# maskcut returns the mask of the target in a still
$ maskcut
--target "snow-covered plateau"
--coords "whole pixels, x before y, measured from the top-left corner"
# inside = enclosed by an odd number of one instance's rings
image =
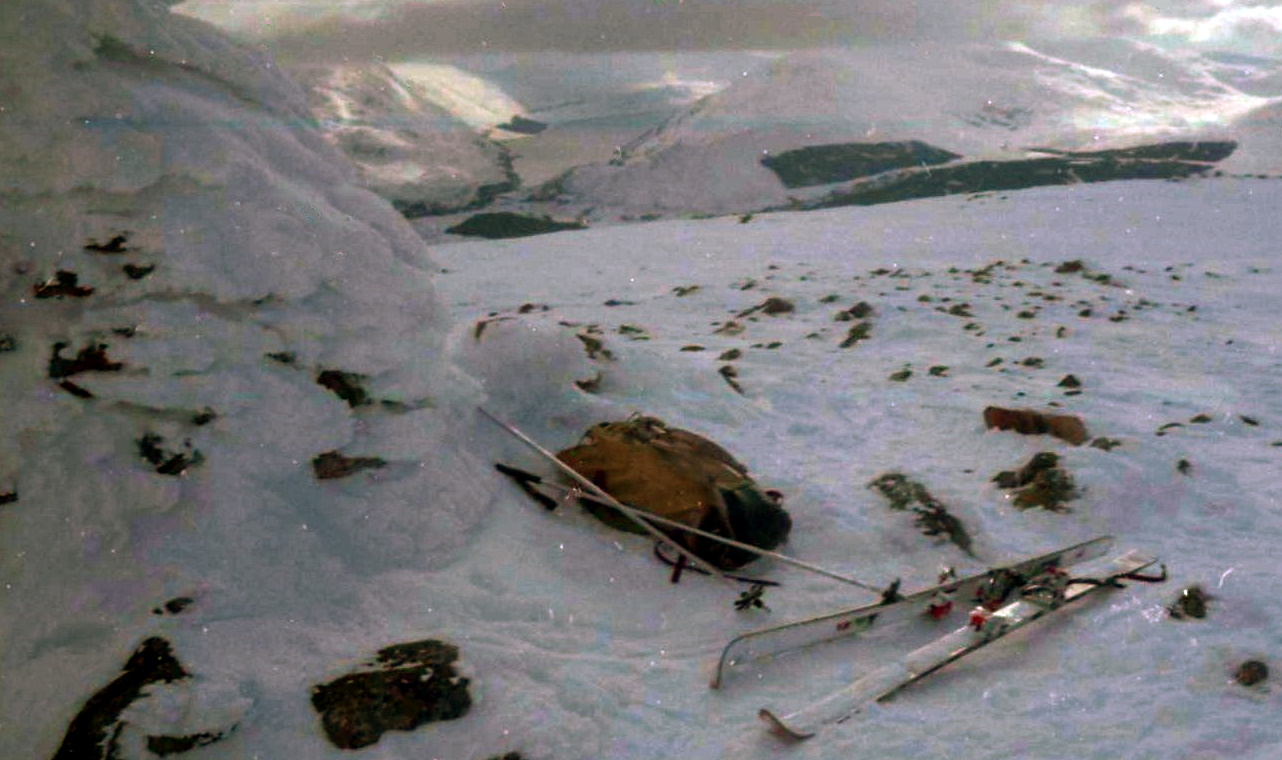
[[[513,752],[528,760],[884,757],[1273,759],[1282,743],[1276,679],[1246,687],[1233,677],[1245,660],[1276,666],[1282,646],[1276,551],[1282,536],[1282,405],[1279,309],[1282,181],[1243,177],[1071,185],[824,210],[594,228],[519,240],[426,245],[316,128],[303,90],[269,61],[159,3],[10,0],[0,6],[0,481],[0,758],[491,758]],[[778,562],[756,561],[745,572],[777,581],[761,609],[735,610],[738,588],[689,573],[674,586],[645,538],[613,532],[572,505],[546,512],[491,469],[496,460],[552,475],[548,465],[477,412],[482,405],[553,449],[573,444],[592,423],[644,413],[713,438],[783,496],[795,523],[786,553],[877,586],[926,587],[947,564],[965,573],[1102,534],[1162,558],[1170,580],[1117,589],[1009,637],[804,743],[789,745],[763,730],[758,709],[795,710],[961,623],[910,623],[737,669],[719,691],[708,687],[720,648],[737,633],[876,600],[876,595]],[[354,753],[331,742],[313,698],[386,648],[434,639],[459,648],[448,688],[466,685],[470,706],[461,716],[386,734]],[[868,484],[894,472],[926,486],[972,536],[974,557],[925,534]],[[993,477],[1053,452],[1075,493],[1057,509],[1023,508]],[[1088,445],[985,429],[982,410],[993,405],[1077,415],[1091,432]],[[1206,617],[1176,621],[1166,609],[1195,584],[1209,594]]]

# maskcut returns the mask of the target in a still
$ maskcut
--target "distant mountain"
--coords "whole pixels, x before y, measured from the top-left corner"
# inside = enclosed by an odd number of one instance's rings
[[[804,187],[773,170],[781,155],[817,146],[867,152],[873,144],[920,144],[973,161],[1024,160],[1038,155],[1036,149],[1096,151],[1183,140],[1230,140],[1233,124],[1269,102],[1234,88],[1224,62],[1169,52],[1125,39],[1031,47],[1021,44],[948,46],[928,45],[798,52],[708,97],[629,144],[609,164],[580,167],[541,189],[536,198],[557,198],[565,205],[595,208],[595,217],[742,212],[783,204],[812,201],[836,188]],[[832,182],[856,178],[838,173]]]
[[[498,194],[518,187],[506,149],[480,135],[475,128],[431,99],[420,83],[403,80],[385,66],[373,64],[356,66],[299,67],[291,72],[306,89],[309,107],[320,124],[326,139],[344,152],[357,165],[359,181],[366,187],[391,201],[408,217],[478,208]]]

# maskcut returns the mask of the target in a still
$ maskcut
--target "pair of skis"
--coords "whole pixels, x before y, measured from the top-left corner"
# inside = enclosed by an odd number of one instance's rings
[[[1042,574],[1053,568],[1062,568],[1101,558],[1112,548],[1115,539],[1104,536],[1018,562],[1002,565],[987,571],[954,580],[900,597],[893,601],[870,604],[742,634],[732,639],[722,651],[711,684],[714,689],[721,688],[734,667],[756,660],[867,632],[875,627],[883,628],[914,619],[929,619],[932,609],[939,613],[941,599],[952,599],[963,606],[975,602],[984,589],[1004,579],[1028,579]]]
[[[781,714],[769,709],[760,710],[759,715],[773,732],[788,739],[799,740],[811,737],[826,725],[846,720],[875,702],[887,699],[913,683],[1009,634],[1087,597],[1121,585],[1122,580],[1160,581],[1165,579],[1165,569],[1156,577],[1140,575],[1141,571],[1156,563],[1155,558],[1131,552],[1112,560],[1107,570],[1092,579],[1067,580],[1067,585],[1059,590],[1026,588],[1023,597],[1002,607],[989,615],[976,617],[968,624],[910,653],[900,660],[880,667],[844,688],[792,713]]]

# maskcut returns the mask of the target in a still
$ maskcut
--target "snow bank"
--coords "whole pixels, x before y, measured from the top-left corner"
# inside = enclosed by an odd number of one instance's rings
[[[0,337],[5,396],[0,402],[0,491],[12,499],[0,508],[0,617],[9,622],[0,655],[0,755],[48,758],[80,703],[117,668],[142,635],[165,625],[150,610],[177,594],[194,596],[204,624],[168,632],[197,672],[204,666],[192,641],[225,620],[253,618],[223,636],[279,662],[316,632],[296,629],[298,641],[273,640],[271,632],[300,620],[341,627],[356,625],[351,595],[362,578],[395,568],[448,566],[486,514],[487,491],[469,484],[479,465],[457,442],[471,434],[470,410],[480,392],[443,354],[448,318],[432,290],[433,262],[406,222],[383,201],[357,185],[348,163],[313,129],[303,92],[268,62],[197,21],[169,14],[168,3],[17,1],[0,9],[0,66],[6,71],[0,120]],[[328,450],[383,458],[386,467],[337,481],[318,481],[311,460]],[[277,694],[269,671],[229,673],[229,688],[255,703],[254,714],[271,714]],[[358,385],[369,403],[348,403],[316,379],[329,370]]]

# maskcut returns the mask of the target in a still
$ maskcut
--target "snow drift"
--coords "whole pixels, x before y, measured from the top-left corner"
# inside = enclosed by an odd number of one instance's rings
[[[311,124],[305,94],[270,63],[161,3],[18,1],[0,8],[0,64],[5,72],[0,128],[0,368],[6,392],[0,403],[0,491],[8,495],[0,519],[0,617],[7,621],[0,661],[0,755],[49,758],[76,709],[157,623],[150,610],[169,597],[191,596],[211,614],[205,626],[168,633],[193,671],[214,678],[209,713],[268,714],[283,708],[249,677],[210,671],[191,635],[284,663],[290,649],[315,645],[310,628],[279,639],[297,621],[352,626],[353,591],[368,574],[449,563],[486,512],[487,492],[466,484],[478,465],[458,443],[472,428],[459,412],[476,402],[478,390],[443,355],[447,316],[432,291],[433,264],[420,240],[391,206],[358,185],[350,166]],[[312,459],[329,450],[378,456],[389,464],[376,473],[331,484],[313,478]],[[317,382],[324,372],[339,373],[366,394],[358,403]],[[324,601],[301,590],[317,583],[327,588]]]

